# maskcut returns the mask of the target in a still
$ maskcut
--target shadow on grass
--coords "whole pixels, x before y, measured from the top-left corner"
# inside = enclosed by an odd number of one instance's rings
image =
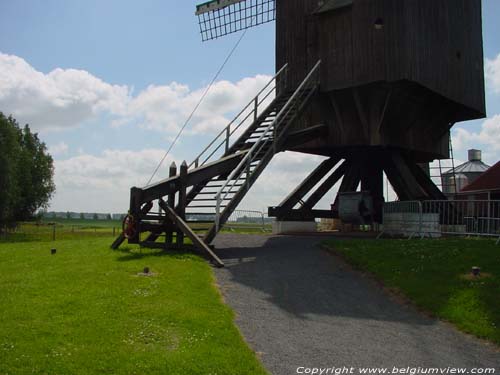
[[[117,257],[117,261],[122,262],[132,261],[137,260],[154,257],[169,257],[175,259],[191,259],[195,260],[198,259],[202,259],[201,256],[193,251],[168,250],[160,249],[154,249],[135,247],[124,247],[113,250],[114,251],[123,254]]]

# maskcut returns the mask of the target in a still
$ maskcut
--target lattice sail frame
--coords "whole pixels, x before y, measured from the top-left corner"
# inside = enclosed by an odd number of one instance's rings
[[[214,39],[242,30],[262,24],[274,21],[276,17],[275,0],[213,0],[197,6],[196,14],[198,18],[202,40],[206,41]]]

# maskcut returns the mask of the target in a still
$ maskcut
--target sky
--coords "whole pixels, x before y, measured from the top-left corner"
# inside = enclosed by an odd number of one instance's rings
[[[130,187],[145,185],[176,134],[241,34],[233,34],[214,41],[202,43],[195,13],[196,1],[148,0],[137,1],[125,0],[0,0],[0,111],[14,116],[21,124],[29,123],[47,145],[55,160],[56,193],[50,203],[50,209],[58,211],[123,212],[127,210]],[[239,111],[274,74],[274,22],[249,29],[184,133],[158,172],[156,179],[166,177],[170,162],[191,161],[212,137],[230,121],[231,115]],[[487,110],[487,118],[455,125],[452,132],[455,157],[458,161],[466,160],[466,150],[472,147],[482,149],[484,162],[492,164],[500,159],[500,9],[499,0],[483,0],[483,23]],[[288,152],[277,155],[240,206],[246,209],[267,210],[267,206],[276,205],[321,161],[319,157]],[[324,206],[333,201],[333,192],[320,202]]]

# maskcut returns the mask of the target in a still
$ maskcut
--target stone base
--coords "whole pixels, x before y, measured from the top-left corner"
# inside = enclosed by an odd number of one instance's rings
[[[272,233],[275,234],[300,233],[306,233],[317,232],[317,223],[314,221],[277,221],[272,223]]]

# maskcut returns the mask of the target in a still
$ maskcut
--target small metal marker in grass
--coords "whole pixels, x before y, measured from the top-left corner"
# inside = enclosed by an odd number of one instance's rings
[[[477,281],[482,280],[493,277],[490,273],[485,272],[481,272],[481,268],[477,266],[473,266],[470,273],[467,273],[461,276],[461,278],[470,281]]]
[[[151,271],[149,267],[144,267],[143,272],[140,272],[136,275],[139,276],[147,276],[152,277],[150,276],[155,276],[156,274],[152,272]]]
[[[55,255],[57,251],[55,248],[52,248],[51,251],[51,255]]]

